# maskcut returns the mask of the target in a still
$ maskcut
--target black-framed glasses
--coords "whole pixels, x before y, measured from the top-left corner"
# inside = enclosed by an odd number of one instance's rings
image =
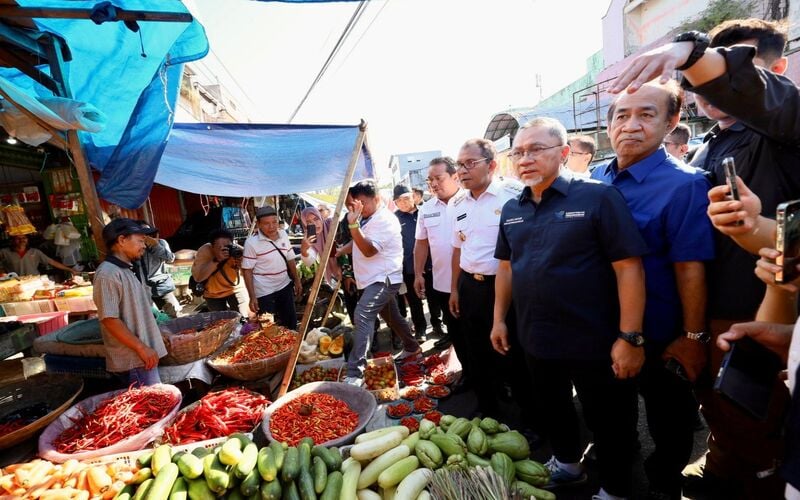
[[[541,155],[545,151],[556,148],[564,147],[563,143],[558,145],[547,147],[543,147],[537,146],[525,149],[513,150],[509,155],[512,160],[517,161],[521,160],[523,157],[528,156],[535,158]]]
[[[587,152],[571,151],[570,150],[569,156],[578,156],[589,155],[592,153]]]
[[[467,170],[467,171],[471,170],[476,167],[477,164],[484,161],[489,161],[489,158],[480,158],[478,159],[469,159],[462,162],[457,162],[456,165],[458,169],[462,168]]]

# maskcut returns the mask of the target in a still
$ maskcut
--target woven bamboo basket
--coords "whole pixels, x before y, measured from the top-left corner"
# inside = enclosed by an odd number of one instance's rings
[[[246,381],[251,381],[263,378],[285,369],[292,352],[291,346],[289,349],[272,357],[256,361],[241,363],[228,363],[218,359],[219,352],[210,358],[207,362],[213,369],[226,376],[237,380]],[[225,348],[234,348],[240,344],[244,339],[240,339]]]
[[[77,377],[66,377],[62,375],[55,376],[40,374],[22,381],[3,386],[0,390],[0,417],[17,412],[27,407],[41,403],[47,404],[50,410],[45,416],[13,432],[0,436],[0,449],[5,449],[11,447],[32,437],[48,425],[71,406],[75,399],[83,389],[83,380]]]
[[[164,365],[178,365],[190,363],[206,357],[216,351],[229,337],[239,322],[240,314],[233,311],[216,311],[179,318],[163,324],[160,328],[168,354],[160,362]],[[201,328],[201,331],[195,333],[177,334],[181,331]],[[224,323],[211,327],[211,325],[220,320],[226,320]]]

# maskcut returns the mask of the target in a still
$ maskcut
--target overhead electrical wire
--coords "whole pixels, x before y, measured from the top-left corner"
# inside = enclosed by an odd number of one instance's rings
[[[368,0],[362,0],[357,7],[344,29],[331,52],[314,80],[310,86],[302,99],[286,122],[291,124],[298,113],[309,97],[311,93],[327,71],[332,61],[341,49],[345,42],[360,19],[368,4]]]
[[[385,0],[384,4],[381,7],[377,13],[372,19],[350,50],[346,55],[339,66],[339,68],[343,67],[351,55],[359,45],[361,41],[388,4],[390,0]]]

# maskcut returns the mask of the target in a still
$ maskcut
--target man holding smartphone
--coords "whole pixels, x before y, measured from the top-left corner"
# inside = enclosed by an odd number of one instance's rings
[[[677,82],[670,81],[665,84],[648,83],[634,93],[623,93],[608,110],[609,138],[617,156],[608,166],[594,170],[592,177],[616,186],[623,194],[650,252],[643,256],[647,292],[644,325],[646,360],[640,378],[640,390],[645,402],[649,431],[655,443],[655,451],[644,461],[652,495],[673,499],[681,499],[682,471],[691,457],[697,406],[690,382],[694,382],[705,367],[709,335],[706,331],[705,307],[706,299],[705,263],[714,257],[713,230],[705,214],[708,204],[706,194],[711,186],[703,174],[668,155],[662,144],[679,120],[683,93]]]

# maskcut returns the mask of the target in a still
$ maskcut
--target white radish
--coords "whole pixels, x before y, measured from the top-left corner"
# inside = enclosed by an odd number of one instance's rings
[[[416,500],[428,484],[433,476],[433,471],[425,468],[421,468],[413,471],[402,480],[398,486],[395,495],[395,500]]]

